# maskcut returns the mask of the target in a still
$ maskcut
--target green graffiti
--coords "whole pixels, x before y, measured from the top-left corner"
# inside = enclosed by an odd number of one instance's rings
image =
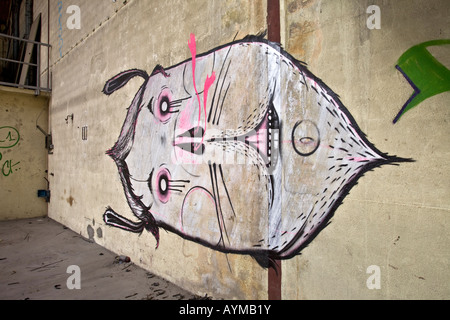
[[[12,160],[7,160],[3,165],[1,170],[3,175],[3,176],[7,177],[15,171],[17,171],[21,169],[19,168],[15,168],[21,163],[19,162],[13,163]]]
[[[0,149],[7,149],[12,148],[18,144],[20,140],[20,135],[17,129],[16,129],[12,127],[0,127]]]
[[[10,127],[6,126],[4,127],[0,127],[0,149],[10,149],[15,147],[19,143],[20,139],[20,135],[17,129]],[[2,153],[0,153],[0,161],[4,162],[0,164],[0,175],[7,177],[16,172],[20,170],[19,163],[9,159],[2,161],[3,157]]]
[[[450,71],[433,56],[426,48],[432,46],[450,45],[450,39],[443,39],[425,42],[415,46],[406,51],[399,59],[396,67],[403,75],[414,89],[414,92],[402,108],[393,121],[395,123],[408,111],[422,102],[431,97],[445,92],[450,91]]]

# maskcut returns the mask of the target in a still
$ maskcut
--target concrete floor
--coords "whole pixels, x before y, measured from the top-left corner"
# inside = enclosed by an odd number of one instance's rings
[[[25,299],[38,300],[182,300],[200,299],[200,298],[139,267],[130,262],[121,262],[115,254],[100,246],[89,241],[58,223],[48,218],[0,222],[0,300],[21,300]],[[68,267],[73,265],[80,266],[80,289],[69,289],[67,283],[77,283],[73,280],[76,273],[68,273]]]

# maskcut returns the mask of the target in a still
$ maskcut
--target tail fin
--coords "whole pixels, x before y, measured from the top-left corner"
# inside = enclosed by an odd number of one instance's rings
[[[143,230],[145,225],[144,222],[137,222],[137,223],[127,219],[113,211],[111,208],[107,208],[103,216],[104,222],[108,225],[112,226],[128,231],[135,233],[141,233]]]

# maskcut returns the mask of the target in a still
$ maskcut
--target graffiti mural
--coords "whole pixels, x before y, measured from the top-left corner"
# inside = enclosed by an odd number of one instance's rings
[[[4,149],[11,149],[15,147],[20,141],[20,135],[17,129],[10,127],[6,126],[4,127],[0,127],[0,151]],[[2,153],[0,152],[0,158],[1,176],[7,177],[21,169],[20,168],[20,161],[15,161],[11,159],[4,159]]]
[[[406,51],[399,59],[396,67],[402,74],[415,91],[402,108],[395,118],[393,122],[397,123],[402,116],[408,111],[422,102],[431,97],[445,92],[450,91],[450,71],[433,56],[426,48],[433,46],[450,45],[450,39],[443,39],[426,42],[415,46]]]
[[[134,77],[142,77],[143,83],[130,105],[117,142],[107,153],[116,163],[126,199],[134,216],[132,220],[108,207],[103,217],[107,225],[136,233],[146,230],[152,233],[158,246],[162,229],[222,252],[252,255],[262,266],[268,267],[276,259],[288,259],[297,254],[324,227],[351,188],[365,172],[381,165],[410,161],[381,153],[368,141],[335,93],[277,44],[264,39],[264,35],[252,36],[215,48],[203,54],[197,54],[195,38],[192,34],[188,44],[191,54],[188,60],[167,68],[158,65],[150,74],[142,70],[132,69],[120,73],[105,83],[103,94],[111,95],[123,87]]]

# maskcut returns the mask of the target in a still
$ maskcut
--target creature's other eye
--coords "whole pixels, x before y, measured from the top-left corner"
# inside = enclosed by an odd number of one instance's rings
[[[163,168],[161,168],[158,172],[156,176],[155,186],[156,186],[155,190],[158,198],[162,203],[166,203],[169,201],[170,197],[169,182],[170,184],[170,173],[167,169]]]
[[[160,103],[159,107],[160,111],[160,114],[165,115],[168,113],[169,113],[170,107],[170,102],[168,98],[164,96]]]
[[[172,95],[171,91],[167,88],[163,88],[154,105],[152,105],[151,110],[155,117],[163,123],[168,123],[171,118],[172,114],[179,112],[179,106],[176,102],[172,101]]]
[[[292,132],[292,143],[295,151],[300,155],[306,157],[311,155],[315,153],[319,147],[320,141],[320,133],[317,127],[314,122],[308,120],[304,120],[297,123],[294,128]]]

